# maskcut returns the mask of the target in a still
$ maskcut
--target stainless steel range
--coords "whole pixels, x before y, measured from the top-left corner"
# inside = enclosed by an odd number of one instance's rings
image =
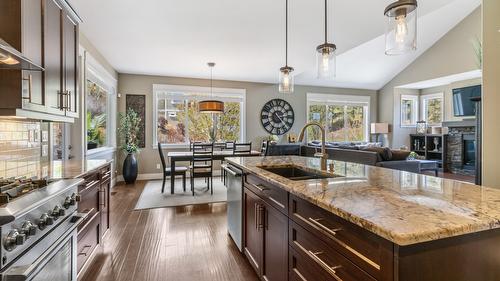
[[[1,235],[0,262],[0,280],[5,281],[29,280],[36,281],[40,280],[61,281],[76,281],[76,240],[77,225],[85,219],[85,214],[77,214],[77,207],[79,199],[78,192],[78,185],[84,180],[78,179],[52,181],[51,183],[44,180],[0,180],[0,231]]]

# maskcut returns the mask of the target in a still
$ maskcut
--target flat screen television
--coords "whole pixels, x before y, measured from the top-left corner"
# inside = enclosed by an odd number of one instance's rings
[[[453,100],[453,104],[454,116],[458,117],[463,116],[475,116],[475,103],[469,99],[476,97],[481,97],[481,85],[476,85],[478,86],[473,86],[461,88],[454,89],[452,90]]]

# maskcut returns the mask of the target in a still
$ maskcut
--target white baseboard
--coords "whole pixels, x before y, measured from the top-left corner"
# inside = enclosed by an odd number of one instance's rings
[[[147,173],[143,174],[139,174],[138,173],[137,180],[153,180],[162,179],[163,175],[162,173]],[[122,175],[120,175],[116,178],[116,182],[123,182],[124,180]],[[220,176],[220,171],[216,170],[214,170],[213,175],[216,176]],[[187,174],[188,178],[189,176],[189,171]]]

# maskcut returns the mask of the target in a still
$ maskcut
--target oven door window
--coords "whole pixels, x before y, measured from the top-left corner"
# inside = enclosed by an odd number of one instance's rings
[[[31,280],[32,281],[72,281],[72,247],[73,239],[69,239],[55,254]]]

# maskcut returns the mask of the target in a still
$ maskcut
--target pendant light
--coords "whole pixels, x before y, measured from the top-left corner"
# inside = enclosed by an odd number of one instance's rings
[[[206,113],[223,113],[224,111],[224,105],[223,101],[213,100],[213,68],[216,64],[212,62],[209,62],[208,65],[210,68],[210,94],[211,100],[207,100],[201,101],[198,104],[198,108],[199,112]]]
[[[416,40],[417,34],[417,0],[400,0],[390,4],[384,11],[384,15],[388,18],[386,32],[385,36],[386,40],[386,44],[385,53],[388,55],[398,55],[410,52],[416,50],[417,46]]]
[[[325,42],[316,48],[317,55],[318,78],[323,79],[333,79],[336,74],[336,45],[332,43],[328,43],[327,36],[328,29],[327,24],[328,26],[328,20],[327,16],[328,12],[327,5],[327,0],[324,1],[325,11],[325,21],[324,32]]]
[[[293,93],[294,89],[294,78],[292,74],[295,68],[288,66],[288,0],[285,0],[286,3],[285,6],[286,15],[285,18],[285,66],[280,68],[279,77],[279,93]]]

